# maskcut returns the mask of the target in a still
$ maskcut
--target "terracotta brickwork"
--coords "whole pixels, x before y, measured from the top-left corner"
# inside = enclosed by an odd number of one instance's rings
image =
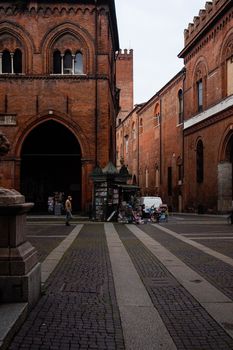
[[[120,50],[117,55],[116,74],[117,83],[117,87],[120,91],[120,110],[118,114],[117,120],[117,124],[119,124],[119,121],[123,120],[133,108],[133,103],[134,105],[133,98],[133,49],[129,50],[125,49],[126,50]]]
[[[228,90],[233,84],[230,68],[232,63],[233,51],[233,7],[231,1],[223,0],[206,2],[205,9],[200,11],[199,16],[194,17],[194,21],[185,32],[185,46],[180,55],[184,59],[186,70],[186,78],[184,84],[184,109],[185,113],[184,134],[184,209],[202,212],[225,212],[231,209],[233,196],[232,187],[232,167],[233,111],[232,90]],[[201,80],[202,87],[202,101],[201,106],[198,100],[198,85]],[[226,162],[229,166],[230,172],[221,173],[222,165]],[[202,162],[199,158],[198,144],[203,148]],[[203,167],[201,178],[198,179],[198,166]]]
[[[184,59],[184,69],[175,76],[148,101],[127,116],[117,128],[117,139],[118,155],[120,147],[131,133],[130,127],[137,118],[137,129],[138,147],[133,153],[130,136],[127,147],[128,151],[127,157],[123,146],[121,154],[129,167],[129,172],[135,174],[134,168],[139,170],[136,183],[140,186],[142,195],[159,195],[169,206],[171,210],[180,211],[189,211],[201,213],[226,213],[232,208],[233,198],[233,60],[233,5],[231,0],[214,0],[206,2],[204,7],[188,26],[184,33],[185,39],[185,47],[178,56]]]
[[[97,162],[102,167],[115,158],[115,127],[116,113],[118,108],[115,83],[116,79],[115,74],[115,52],[119,50],[114,1],[103,1],[100,6],[96,7],[83,1],[76,2],[70,1],[63,2],[29,1],[21,4],[20,7],[15,7],[12,2],[3,1],[0,5],[0,58],[1,62],[0,81],[0,128],[10,141],[11,146],[10,153],[3,160],[1,165],[1,184],[7,187],[20,190],[21,174],[21,159],[24,142],[34,129],[46,122],[52,121],[61,125],[75,137],[80,148],[81,182],[73,187],[79,186],[77,205],[79,209],[85,210],[91,201],[92,185],[90,178],[90,174]],[[13,66],[13,61],[16,57],[16,51],[21,51],[21,58]],[[55,52],[59,53],[58,68],[55,67]],[[78,54],[82,55],[81,65],[76,67]],[[17,75],[13,69],[20,69],[17,65],[21,64],[21,70]],[[62,69],[64,64],[64,71],[55,72],[55,69]],[[43,134],[40,141],[43,142]]]

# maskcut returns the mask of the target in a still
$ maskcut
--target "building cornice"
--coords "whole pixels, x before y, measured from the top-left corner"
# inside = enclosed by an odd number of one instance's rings
[[[185,63],[194,55],[216,35],[226,24],[232,17],[232,11],[228,11],[232,6],[232,0],[222,0],[218,1],[214,0],[214,6],[212,6],[206,15],[207,10],[200,10],[200,13],[205,13],[200,16],[194,17],[194,23],[189,23],[189,28],[184,31],[185,41],[185,47],[178,55],[179,58],[185,58]],[[206,5],[210,6],[212,4],[207,1]],[[221,20],[221,22],[218,21]]]
[[[217,122],[226,118],[233,115],[233,95],[231,95],[217,104],[213,106],[201,113],[195,116],[184,122],[183,128],[184,132],[184,136],[190,134]]]

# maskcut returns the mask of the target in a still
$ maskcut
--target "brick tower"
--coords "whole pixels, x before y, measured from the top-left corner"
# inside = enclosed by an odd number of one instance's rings
[[[133,100],[134,96],[133,95],[133,50],[124,49],[119,51],[117,56],[116,69],[116,84],[120,91],[120,110],[117,119],[117,126],[133,108],[134,101]]]

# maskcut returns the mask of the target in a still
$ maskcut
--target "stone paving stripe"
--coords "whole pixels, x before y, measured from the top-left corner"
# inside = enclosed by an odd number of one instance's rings
[[[28,304],[26,303],[10,303],[8,304],[1,304],[0,307],[0,349],[2,350],[7,349],[9,344],[8,344],[12,337],[18,330],[24,320],[25,320],[27,312]]]
[[[41,264],[41,281],[42,285],[45,283],[48,278],[60,261],[62,257],[66,251],[71,245],[75,239],[77,237],[83,226],[83,224],[79,225],[77,225],[71,232],[59,245],[59,246],[54,249],[46,258]]]
[[[127,228],[144,244],[166,268],[176,279],[203,307],[224,329],[233,339],[233,326],[232,322],[233,308],[233,302],[226,296],[208,282],[200,275],[190,268],[173,254],[171,253],[159,243],[137,227],[133,225],[127,225]]]
[[[207,247],[202,245],[197,242],[192,241],[189,239],[185,237],[181,236],[181,234],[178,234],[173,231],[162,226],[158,224],[153,224],[151,225],[170,235],[192,246],[220,260],[232,266],[233,266],[233,259],[215,251]]]
[[[222,239],[227,240],[232,240],[233,238],[233,237],[224,237],[226,236],[220,237],[210,237],[204,236],[206,237],[191,237],[188,239],[195,240],[224,240]]]
[[[148,294],[131,260],[114,227],[111,223],[104,224],[109,251],[115,285],[117,300],[120,311],[121,318],[126,350],[143,350],[158,349],[175,350],[176,347],[161,319],[159,314],[154,307]]]
[[[66,235],[27,235],[27,237],[32,238],[64,238],[68,236]]]

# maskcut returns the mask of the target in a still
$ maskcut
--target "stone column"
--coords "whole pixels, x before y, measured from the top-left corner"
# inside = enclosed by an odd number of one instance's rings
[[[33,207],[33,203],[25,203],[24,197],[18,192],[0,187],[0,303],[13,302],[28,302],[30,306],[34,305],[40,296],[41,276],[40,263],[38,263],[37,251],[35,249],[26,239],[25,233],[26,213]]]
[[[40,295],[41,281],[41,272],[36,250],[26,239],[25,231],[26,219],[26,213],[33,207],[34,203],[25,203],[25,197],[15,190],[6,189],[0,186],[0,303],[9,302],[28,302],[30,306],[34,305]],[[6,136],[0,131],[0,159],[10,151],[10,144]]]

